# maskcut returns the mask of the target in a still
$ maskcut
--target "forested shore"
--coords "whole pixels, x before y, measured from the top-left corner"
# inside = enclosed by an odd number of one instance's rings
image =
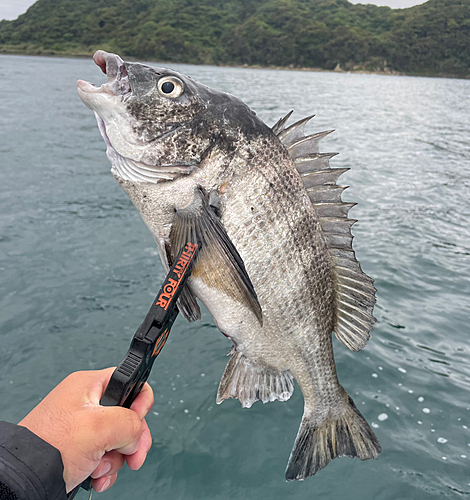
[[[299,68],[314,68],[326,70],[363,71],[434,76],[470,77],[470,0],[430,0],[424,4],[406,9],[393,9],[371,5],[352,4],[345,0],[155,0],[39,0],[15,21],[0,21],[0,53],[55,55],[90,55],[99,48],[137,59],[179,63]]]

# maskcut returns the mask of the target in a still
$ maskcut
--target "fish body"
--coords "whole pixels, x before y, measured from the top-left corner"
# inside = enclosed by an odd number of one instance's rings
[[[329,156],[318,153],[318,142],[326,133],[304,136],[303,129],[308,119],[287,127],[282,119],[272,128],[268,127],[243,103],[231,95],[208,88],[172,70],[124,62],[118,56],[100,51],[93,58],[108,76],[108,83],[99,88],[82,81],[78,82],[78,92],[84,103],[94,111],[107,146],[113,174],[136,207],[156,240],[164,267],[170,265],[186,234],[199,231],[205,238],[202,257],[197,262],[179,305],[181,311],[190,321],[200,318],[196,297],[206,305],[221,332],[233,341],[231,356],[219,386],[217,402],[236,397],[245,408],[257,401],[288,400],[294,390],[293,379],[297,381],[305,400],[302,422],[286,472],[286,480],[303,479],[326,466],[331,459],[344,455],[365,459],[378,457],[380,446],[374,434],[337,378],[332,345],[332,331],[350,349],[359,351],[367,342],[374,319],[372,315],[375,293],[372,280],[363,273],[352,250],[350,228],[354,221],[346,218],[350,205],[341,202],[342,187],[336,185],[336,179],[345,169],[329,169]]]

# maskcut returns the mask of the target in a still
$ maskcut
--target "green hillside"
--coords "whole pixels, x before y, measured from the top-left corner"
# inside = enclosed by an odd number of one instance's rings
[[[330,69],[389,71],[426,75],[470,76],[470,0],[430,0],[423,5],[398,10],[370,5],[354,5],[344,0],[72,0],[39,0],[15,21],[0,21],[0,52],[39,54],[62,54],[81,55],[92,54],[98,47],[132,57],[171,62],[303,67]]]

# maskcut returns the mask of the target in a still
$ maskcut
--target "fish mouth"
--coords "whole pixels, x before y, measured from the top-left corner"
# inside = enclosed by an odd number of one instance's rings
[[[93,56],[94,62],[108,78],[107,82],[99,87],[92,83],[82,80],[78,80],[77,85],[79,90],[87,94],[94,93],[106,93],[112,96],[130,96],[131,92],[131,87],[129,81],[129,77],[125,62],[116,54],[106,52],[102,50],[98,50]]]

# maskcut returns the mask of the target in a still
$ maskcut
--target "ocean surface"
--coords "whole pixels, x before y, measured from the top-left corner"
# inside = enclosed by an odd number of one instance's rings
[[[208,499],[299,500],[317,498],[332,500],[470,498],[470,114],[470,81],[406,77],[172,65],[197,80],[241,97],[270,126],[293,108],[295,119],[316,113],[308,131],[337,130],[322,142],[322,152],[339,152],[330,165],[352,169],[340,179],[350,186],[342,198],[359,203],[350,213],[356,219],[354,247],[364,270],[377,281],[378,299],[375,314],[378,320],[369,343],[360,353],[352,353],[335,340],[335,355],[339,378],[377,434],[384,450],[377,460],[364,462],[341,457],[304,482],[284,483],[284,470],[302,417],[303,399],[298,386],[288,403],[256,404],[248,411],[233,399],[216,406],[216,392],[231,343],[218,331],[206,309],[200,322],[191,325],[179,317],[149,379],[155,393],[155,404],[147,419],[153,435],[153,447],[141,471],[122,470],[115,486],[98,497],[104,499]],[[164,275],[153,239],[134,207],[113,178],[94,116],[76,96],[76,79],[103,83],[105,78],[91,60],[0,55],[0,418],[16,423],[71,371],[108,367],[120,362],[137,327],[142,321]]]

